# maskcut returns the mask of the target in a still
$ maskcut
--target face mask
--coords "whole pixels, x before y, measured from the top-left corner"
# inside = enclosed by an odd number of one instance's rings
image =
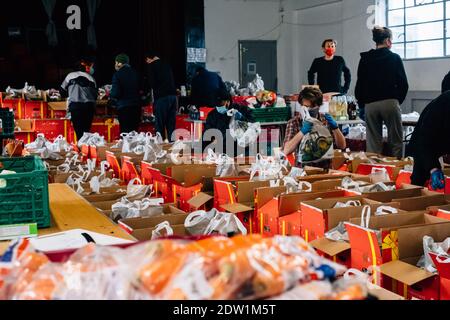
[[[89,71],[90,76],[91,75],[94,75],[95,71],[94,67],[91,67]]]
[[[310,108],[308,109],[309,113],[312,118],[318,118],[320,109],[320,107],[315,107],[317,108]]]
[[[326,48],[326,52],[325,50],[327,56],[330,57],[334,55],[336,51],[336,49],[332,48],[328,48],[327,50]]]
[[[226,114],[228,111],[227,107],[223,106],[219,107],[217,107],[216,110],[221,114]]]

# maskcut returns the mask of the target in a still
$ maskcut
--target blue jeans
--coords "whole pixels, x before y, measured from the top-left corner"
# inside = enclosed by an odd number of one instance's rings
[[[172,142],[172,135],[175,130],[176,124],[177,102],[177,96],[168,96],[166,97],[158,98],[154,104],[154,109],[155,123],[156,131],[160,133],[163,139],[167,139]]]

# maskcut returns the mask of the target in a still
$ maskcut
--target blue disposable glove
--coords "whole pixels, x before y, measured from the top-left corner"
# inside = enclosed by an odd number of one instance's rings
[[[442,170],[434,170],[431,175],[431,186],[433,189],[434,190],[439,190],[444,189],[445,185],[444,180],[445,182],[445,178],[443,173]]]
[[[327,122],[333,131],[334,130],[335,130],[339,128],[339,127],[335,119],[329,114],[325,114],[325,118]]]
[[[307,121],[303,121],[303,126],[301,130],[302,134],[305,135],[309,134],[312,131],[313,125],[311,122]]]
[[[235,115],[235,119],[238,121],[240,121],[244,119],[244,117],[238,110]]]

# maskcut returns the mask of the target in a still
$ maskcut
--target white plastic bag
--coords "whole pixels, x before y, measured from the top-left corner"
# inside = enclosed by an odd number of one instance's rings
[[[138,196],[145,197],[148,195],[150,196],[149,191],[151,192],[151,186],[145,185],[143,185],[141,180],[139,178],[135,178],[130,181],[127,187],[127,197],[129,198],[133,198]]]
[[[304,106],[302,109],[302,120],[310,122],[313,126],[311,132],[304,136],[299,146],[298,161],[303,164],[314,163],[321,162],[319,161],[333,159],[334,155],[333,137],[328,128],[323,125],[320,121],[310,116],[308,111]]]
[[[165,237],[169,237],[174,235],[174,232],[169,222],[165,221],[157,226],[156,227],[152,234],[151,240],[156,240]]]
[[[204,235],[216,235],[229,236],[233,236],[238,234],[247,235],[247,230],[242,223],[237,217],[237,216],[231,213],[217,213],[205,230]]]
[[[185,227],[189,234],[194,235],[204,235],[206,230],[213,219],[219,212],[215,209],[208,212],[204,211],[197,211],[189,214],[185,221]]]
[[[229,127],[231,137],[236,141],[240,147],[244,148],[252,144],[256,143],[262,131],[260,123],[252,123],[241,121],[236,119],[236,115],[238,111],[234,109],[228,111],[228,115],[232,118]]]

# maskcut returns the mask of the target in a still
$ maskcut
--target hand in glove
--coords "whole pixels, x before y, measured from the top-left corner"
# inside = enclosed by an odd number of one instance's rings
[[[433,189],[434,190],[439,190],[444,189],[445,185],[445,178],[443,173],[442,170],[438,169],[436,169],[432,171],[431,176],[431,186]]]
[[[235,118],[237,121],[242,121],[244,118],[244,116],[238,111],[236,111]]]
[[[339,128],[339,127],[335,119],[329,114],[325,114],[325,118],[328,124],[331,128],[333,130],[335,130]]]
[[[302,134],[305,135],[309,134],[312,131],[313,125],[311,122],[307,121],[303,121],[303,126],[301,130]]]

